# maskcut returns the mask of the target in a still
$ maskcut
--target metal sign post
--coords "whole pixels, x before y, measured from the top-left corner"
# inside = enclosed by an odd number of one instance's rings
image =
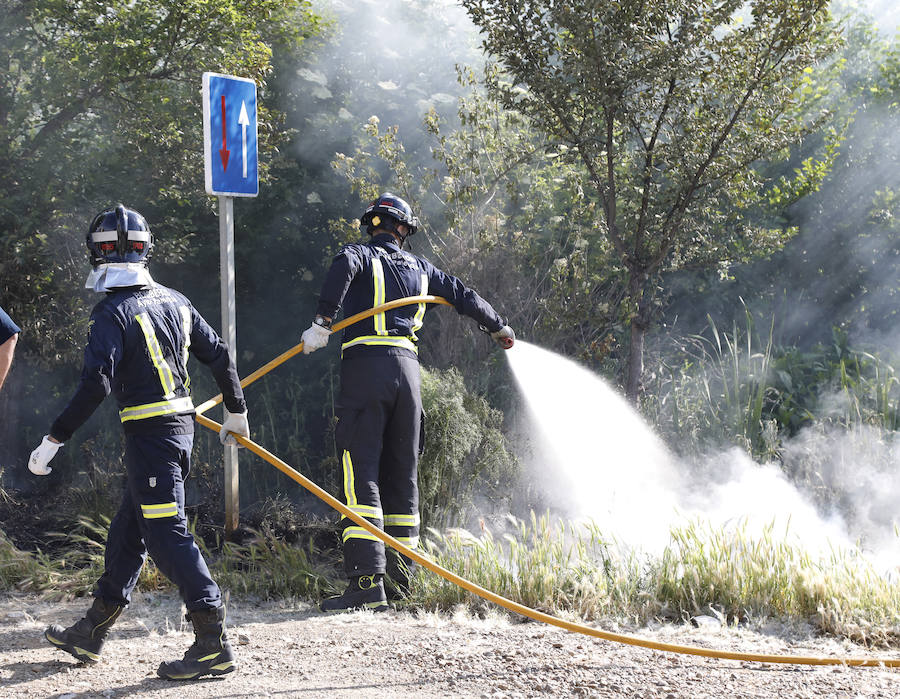
[[[253,197],[258,195],[258,176],[256,83],[250,79],[214,73],[204,73],[202,86],[203,106],[205,177],[206,193],[219,196],[220,265],[222,336],[228,346],[233,362],[237,365],[233,196]],[[239,473],[237,446],[225,446],[224,453],[225,497],[225,531],[227,537],[239,526]]]
[[[220,268],[221,307],[221,324],[223,337],[228,346],[233,361],[236,366],[236,322],[233,198],[220,195],[219,200]],[[225,532],[227,537],[239,526],[239,478],[238,447],[234,445],[224,445]],[[223,421],[225,414],[225,409],[223,404]]]

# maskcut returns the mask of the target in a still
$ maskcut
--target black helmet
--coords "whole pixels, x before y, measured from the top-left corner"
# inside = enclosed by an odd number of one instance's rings
[[[419,225],[418,219],[414,216],[411,208],[407,202],[391,193],[383,193],[368,206],[360,220],[362,225],[367,226],[367,232],[370,236],[376,229],[381,228],[395,233],[403,239],[407,236],[401,236],[397,229],[397,225],[401,223],[409,227],[409,235],[415,234]]]
[[[139,213],[118,203],[114,208],[107,209],[100,213],[93,219],[86,237],[86,241],[93,267],[107,263],[147,263],[154,242],[154,238],[144,217]]]

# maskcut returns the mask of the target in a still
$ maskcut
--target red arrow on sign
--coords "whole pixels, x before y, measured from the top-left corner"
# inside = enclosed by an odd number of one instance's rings
[[[223,171],[227,171],[228,160],[230,156],[230,152],[227,148],[226,110],[226,100],[225,95],[221,95],[221,112],[222,134],[222,147],[219,152],[223,165]]]

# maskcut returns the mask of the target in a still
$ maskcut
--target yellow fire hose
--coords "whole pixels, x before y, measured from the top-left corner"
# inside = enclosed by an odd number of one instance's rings
[[[463,578],[435,563],[425,556],[403,544],[351,510],[320,487],[264,448],[251,440],[238,435],[233,435],[239,443],[275,467],[344,516],[357,524],[389,546],[436,574],[478,596],[525,617],[573,632],[614,642],[668,652],[713,658],[766,663],[809,665],[840,665],[866,667],[900,667],[900,658],[881,658],[813,657],[733,652],[652,641],[638,637],[610,632],[561,619],[512,601]],[[432,296],[417,296],[399,299],[367,310],[334,324],[332,332],[375,314],[401,306],[419,303],[440,303],[449,305],[445,299]],[[301,342],[244,379],[240,385],[246,386],[302,351]],[[217,433],[221,425],[201,414],[222,401],[221,394],[197,407],[196,421]]]

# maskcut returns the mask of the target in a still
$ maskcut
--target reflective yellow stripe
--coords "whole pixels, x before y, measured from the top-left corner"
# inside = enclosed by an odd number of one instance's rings
[[[359,345],[382,346],[395,346],[409,349],[417,354],[417,347],[410,338],[402,336],[381,336],[370,335],[366,336],[360,336],[342,344],[342,351],[350,347]]]
[[[384,274],[382,263],[380,259],[376,257],[372,261],[373,287],[373,308],[385,303],[386,296]],[[380,336],[387,335],[386,318],[384,312],[373,315],[373,319],[375,334]]]
[[[409,548],[413,549],[417,548],[419,541],[419,536],[411,536],[407,537],[398,536],[394,537],[394,538],[401,543],[405,544]]]
[[[119,413],[121,422],[143,419],[181,412],[187,412],[194,409],[192,401],[190,397],[176,399],[123,408]]]
[[[348,504],[348,508],[355,513],[369,519],[383,520],[383,513],[382,508],[378,507],[362,505],[357,505],[349,506]]]
[[[342,537],[342,541],[345,542],[349,539],[359,539],[380,542],[381,540],[377,537],[361,527],[357,526],[352,526],[344,528]]]
[[[409,527],[419,526],[420,522],[420,516],[418,512],[414,514],[390,514],[384,516],[384,522],[385,526],[411,526]]]
[[[182,324],[185,340],[185,344],[183,350],[182,362],[185,375],[185,380],[184,384],[185,388],[189,390],[190,384],[190,378],[187,371],[189,356],[189,351],[191,344],[191,328],[192,326],[190,309],[186,306],[180,306],[179,309],[182,320]]]
[[[156,504],[141,504],[142,515],[146,519],[163,518],[177,516],[178,512],[176,502]]]
[[[351,456],[349,450],[344,450],[342,459],[344,483],[344,491],[346,503],[351,509],[357,505],[357,499],[355,493],[353,468]]]
[[[168,399],[174,397],[175,383],[171,369],[166,362],[150,321],[146,313],[136,314],[135,318],[142,330],[152,363],[156,369],[159,376],[164,398]]]
[[[426,306],[425,302],[417,305],[417,311],[413,319],[412,332],[412,338],[417,341],[416,331],[422,327]],[[424,296],[428,294],[428,278],[426,274],[422,272],[421,276],[420,295]]]

